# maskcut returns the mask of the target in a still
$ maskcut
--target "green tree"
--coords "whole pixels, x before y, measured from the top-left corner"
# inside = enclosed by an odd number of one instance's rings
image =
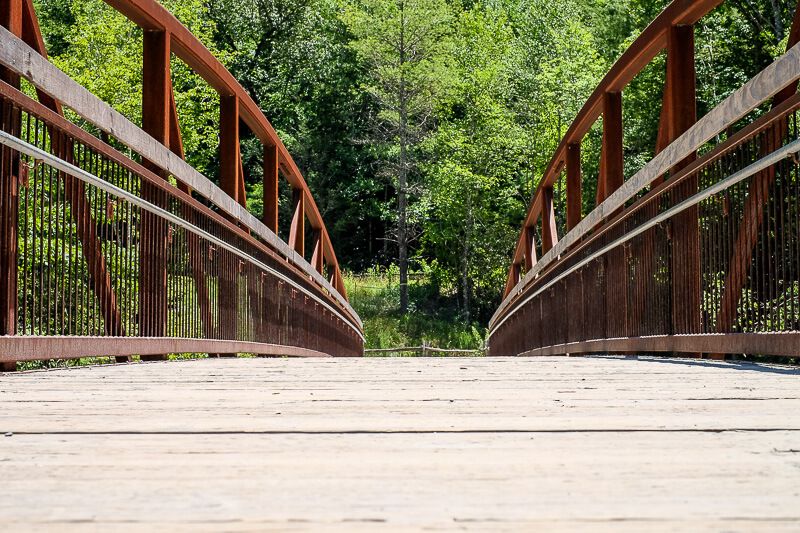
[[[142,31],[102,0],[36,0],[35,5],[42,21],[42,30],[52,61],[75,80],[135,123],[141,124],[142,80]],[[183,139],[188,161],[200,171],[208,173],[215,168],[213,162],[216,158],[218,126],[218,96],[214,90],[180,61],[173,61],[172,76]],[[216,55],[224,60],[224,56],[213,44],[213,27],[203,0],[164,0],[163,4],[172,12]]]
[[[365,141],[367,118],[372,112],[372,101],[360,86],[364,69],[349,44],[350,36],[340,16],[338,0],[209,0],[210,12],[216,26],[216,42],[229,56],[228,67],[248,91],[274,126],[303,173],[313,193],[343,266],[362,271],[373,265],[376,240],[370,234],[383,235],[381,212],[383,187],[373,171],[374,152]],[[243,150],[244,166],[248,192],[248,205],[259,215],[261,210],[261,150],[252,137],[245,136]],[[286,227],[291,216],[290,207],[287,202],[281,206],[282,228]]]
[[[525,205],[517,199],[518,177],[526,174],[527,134],[516,122],[507,100],[511,87],[509,58],[514,42],[513,29],[504,14],[476,7],[458,17],[452,53],[452,63],[456,81],[440,107],[437,119],[439,127],[428,143],[428,162],[425,166],[429,188],[427,199],[429,215],[424,226],[423,251],[432,256],[447,282],[460,287],[460,305],[465,322],[473,320],[473,296],[476,290],[480,296],[475,304],[486,313],[486,299],[493,301],[497,283],[503,276],[505,258],[516,230],[511,227]]]
[[[418,194],[419,189],[410,182],[417,172],[419,144],[432,126],[432,112],[437,95],[448,81],[447,62],[452,17],[450,8],[444,0],[356,0],[345,5],[344,19],[354,37],[352,45],[366,65],[370,77],[364,88],[377,103],[379,111],[373,118],[371,133],[373,141],[385,148],[382,159],[383,169],[396,180],[394,184],[397,196],[396,215],[396,236],[400,282],[400,309],[403,314],[408,310],[408,259],[409,245],[414,239],[413,231],[414,221],[409,219],[409,194]]]

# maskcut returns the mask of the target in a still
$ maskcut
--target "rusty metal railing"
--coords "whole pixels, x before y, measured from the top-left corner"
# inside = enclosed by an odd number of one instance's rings
[[[345,297],[339,265],[307,186],[265,118],[223,114],[223,130],[237,127],[240,119],[258,128],[265,140],[265,180],[276,180],[281,173],[291,182],[296,210],[289,245],[278,238],[274,230],[249,214],[243,200],[243,178],[237,146],[226,146],[226,134],[221,134],[221,152],[231,148],[236,169],[229,184],[237,194],[222,190],[183,161],[173,101],[164,107],[162,126],[172,129],[172,146],[166,146],[86,91],[46,60],[30,0],[23,0],[20,13],[11,7],[0,27],[0,286],[0,364],[10,370],[19,361],[112,355],[122,362],[137,354],[144,359],[162,358],[169,353],[200,352],[223,354],[240,352],[297,356],[350,356],[363,354],[362,324]],[[210,57],[197,54],[199,43],[158,4],[149,7],[161,13],[165,32],[180,32],[179,52],[196,54],[195,67],[219,65]],[[101,138],[90,134],[63,117],[62,103],[103,132]],[[220,76],[238,101],[249,99],[231,77],[215,68],[212,75],[199,69],[215,81]],[[316,237],[311,262],[306,260],[303,232],[308,219]],[[26,77],[39,92],[39,102],[18,90],[20,77]],[[277,222],[277,185],[264,216]],[[127,9],[147,2],[124,3]],[[145,94],[145,124],[149,121]]]
[[[666,45],[668,55],[667,84],[657,157],[626,182],[621,178],[622,132],[618,106],[608,104],[603,110],[604,140],[597,208],[584,217],[580,211],[580,135],[564,144],[537,194],[518,247],[503,302],[490,323],[489,353],[493,355],[532,355],[607,352],[668,352],[720,356],[737,353],[800,356],[800,184],[797,156],[800,145],[797,123],[800,98],[795,92],[800,71],[800,46],[796,46],[695,124],[691,29],[673,24],[684,12],[687,3],[673,2],[633,46],[643,47],[651,57]],[[554,222],[552,188],[561,179],[566,180],[569,232],[559,240]],[[628,79],[646,63],[640,55],[636,63],[616,65],[613,72]],[[677,90],[677,72],[680,68],[692,86]],[[789,46],[798,41],[800,25],[795,19]],[[588,104],[576,122],[586,123],[593,112]],[[692,17],[700,17],[717,3],[710,3]],[[654,36],[666,32],[668,43],[658,43]],[[542,220],[541,231],[533,231],[537,218]],[[544,236],[541,247],[534,239],[537,233]],[[612,86],[605,79],[600,88]],[[762,113],[771,101],[772,110]]]

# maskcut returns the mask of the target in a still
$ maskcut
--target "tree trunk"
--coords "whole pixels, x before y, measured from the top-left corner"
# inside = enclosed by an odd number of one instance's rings
[[[471,240],[473,220],[472,204],[471,199],[471,194],[467,194],[467,216],[464,239],[462,249],[462,279],[463,301],[463,309],[465,321],[469,324],[471,317],[471,305],[470,290],[469,267],[470,246]]]
[[[400,148],[398,182],[398,255],[400,282],[400,312],[403,314],[407,313],[409,300],[408,291],[408,243],[407,220],[407,197],[408,167],[408,115],[407,108],[408,104],[405,84],[405,80],[402,76],[399,91],[399,138]],[[400,3],[401,16],[400,23],[400,64],[402,68],[406,61],[404,31],[405,27],[404,10],[404,2]]]
[[[401,142],[400,159],[400,170],[398,180],[398,256],[400,279],[400,310],[403,315],[408,311],[408,246],[407,223],[407,197],[406,193],[407,181],[406,160],[407,162],[407,148],[404,142]]]
[[[406,166],[408,158],[408,148],[406,145],[405,140],[401,140],[400,147],[400,170],[397,181],[397,237],[398,259],[400,270],[400,312],[404,314],[408,311],[408,224],[407,216],[408,200],[406,194],[406,187],[408,183],[408,176]]]
[[[773,13],[773,24],[776,40],[778,43],[782,41],[785,35],[785,31],[782,19],[782,11],[780,3],[776,0],[771,0],[771,5]]]

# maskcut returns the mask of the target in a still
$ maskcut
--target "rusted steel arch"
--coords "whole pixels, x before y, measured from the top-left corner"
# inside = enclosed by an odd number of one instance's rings
[[[694,24],[720,4],[722,0],[694,1],[674,0],[642,33],[605,76],[576,117],[548,165],[531,202],[512,261],[501,305],[490,322],[490,352],[494,355],[560,353],[631,349],[659,351],[692,351],[718,355],[735,352],[788,354],[800,331],[793,303],[779,302],[773,319],[765,301],[796,281],[799,268],[791,250],[800,246],[790,232],[800,193],[792,189],[792,174],[776,156],[791,156],[797,143],[783,144],[795,138],[800,99],[796,98],[800,31],[800,12],[796,11],[786,54],[697,122],[696,114],[694,47]],[[622,91],[663,50],[667,58],[662,108],[654,159],[627,182],[623,175]],[[596,208],[584,217],[582,207],[581,141],[601,116],[603,127]],[[566,233],[559,242],[554,215],[554,187],[566,175]],[[752,125],[735,132],[735,123],[772,98],[773,112],[758,118]],[[695,162],[697,150],[719,134],[729,138]],[[740,298],[756,309],[738,323],[731,317],[741,312]],[[715,217],[715,205],[723,206],[724,218],[743,217],[727,226]],[[771,165],[745,165],[754,152]],[[536,228],[541,223],[541,258],[536,251]],[[708,185],[715,179],[731,187],[723,191]],[[660,318],[648,314],[650,305],[659,306]],[[719,354],[708,350],[717,343]],[[730,173],[738,179],[722,179]],[[645,233],[636,227],[653,228]]]
[[[622,55],[605,76],[574,119],[548,165],[534,194],[523,226],[533,226],[541,213],[542,199],[546,189],[552,187],[566,165],[570,146],[580,146],[581,141],[602,114],[606,94],[621,93],[628,85],[657,55],[666,49],[670,28],[677,26],[689,26],[694,24],[725,0],[676,0],[671,3],[639,36]],[[511,263],[518,264],[524,261],[525,241],[521,235]]]
[[[276,147],[278,165],[293,188],[302,192],[305,214],[313,230],[321,234],[325,261],[334,271],[333,286],[346,298],[346,293],[342,280],[337,258],[321,215],[312,195],[299,169],[267,118],[263,114],[257,104],[242,86],[211,52],[182,24],[168,10],[155,0],[104,0],[111,6],[146,31],[163,31],[170,35],[171,51],[199,75],[223,97],[234,97],[238,101],[239,117],[265,146],[265,148]]]
[[[173,351],[224,352],[244,351],[270,355],[362,355],[363,325],[347,299],[338,262],[321,216],[302,175],[264,115],[235,79],[187,29],[156,2],[107,2],[144,29],[142,128],[136,125],[49,63],[32,0],[0,0],[0,106],[3,126],[0,183],[7,192],[0,200],[0,275],[7,298],[0,310],[6,341],[0,357],[0,367],[13,370],[16,361],[109,354],[124,362],[132,352],[156,360]],[[220,94],[220,188],[186,163],[170,72],[172,53],[183,60]],[[240,121],[264,144],[265,214],[262,223],[247,211],[239,137]],[[277,237],[278,174],[290,183],[295,210],[288,244]],[[106,136],[95,137],[63,118],[62,105],[141,156],[141,161],[112,147]],[[78,258],[31,272],[30,268],[68,246],[77,250]],[[57,232],[52,220],[68,212],[81,223]],[[305,220],[313,228],[313,257],[305,258]],[[20,92],[20,78],[26,78],[36,89],[39,103]],[[80,279],[80,253],[89,265],[89,278]],[[118,202],[124,227],[111,225]],[[211,207],[193,197],[192,193],[208,200]],[[95,342],[86,333],[107,339]],[[33,212],[44,218],[30,221]],[[54,300],[52,289],[63,291]],[[165,179],[175,177],[178,188]]]

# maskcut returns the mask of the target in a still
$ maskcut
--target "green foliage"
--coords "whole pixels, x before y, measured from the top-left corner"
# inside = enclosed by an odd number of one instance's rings
[[[230,57],[227,66],[260,106],[287,146],[311,187],[339,256],[352,268],[362,269],[372,265],[382,244],[378,239],[386,234],[382,215],[385,187],[374,171],[376,149],[367,143],[367,125],[374,110],[371,99],[361,86],[365,67],[356,58],[355,51],[349,46],[350,36],[340,16],[340,5],[334,0],[209,0],[210,14],[216,26],[215,43]],[[256,212],[261,211],[261,151],[257,144],[246,138],[243,149],[245,174],[248,185],[248,205]]]
[[[399,280],[397,266],[392,266],[388,270],[375,269],[364,275],[347,274],[344,278],[346,288],[356,311],[361,317],[364,324],[367,348],[391,348],[405,346],[420,346],[424,343],[437,348],[468,349],[480,349],[484,346],[486,330],[477,324],[466,323],[459,315],[452,298],[446,295],[452,291],[441,288],[430,270],[412,274],[409,287],[412,302],[414,306],[409,314],[401,314],[398,307],[399,293]]]
[[[142,31],[102,0],[35,0],[36,7],[42,19],[42,30],[52,61],[74,79],[135,123],[141,125],[142,88]],[[216,92],[181,61],[173,60],[172,77],[182,136],[188,161],[200,171],[214,176],[217,147],[219,98]],[[227,61],[226,55],[215,46],[213,38],[214,25],[208,17],[208,11],[203,0],[163,0],[164,5],[172,12],[223,62]]]

